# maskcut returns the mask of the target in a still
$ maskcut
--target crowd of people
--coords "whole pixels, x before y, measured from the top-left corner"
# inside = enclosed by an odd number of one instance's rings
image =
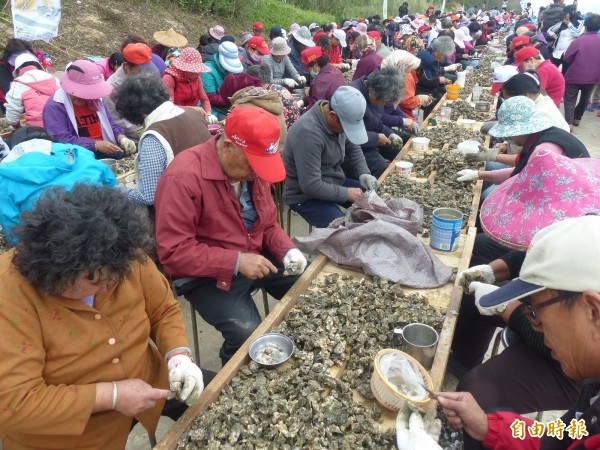
[[[464,292],[449,367],[461,378],[457,393],[438,394],[450,422],[465,431],[465,448],[535,448],[536,441],[509,441],[511,413],[490,413],[495,407],[518,413],[577,407],[595,443],[598,386],[583,379],[600,379],[599,362],[591,344],[599,332],[600,286],[594,273],[600,237],[598,217],[577,217],[597,212],[583,186],[590,178],[588,148],[572,134],[588,110],[600,109],[600,57],[600,15],[579,13],[576,6],[557,1],[534,18],[530,4],[519,14],[503,6],[442,13],[431,4],[422,14],[410,11],[409,1],[400,5],[396,18],[369,17],[324,24],[277,24],[268,29],[258,21],[236,39],[217,23],[200,36],[197,48],[173,29],[153,33],[154,46],[142,37],[130,34],[108,57],[74,60],[56,77],[48,71],[44,56],[21,38],[8,40],[0,64],[0,94],[6,119],[16,131],[0,151],[0,225],[11,249],[0,257],[0,326],[6,333],[0,348],[0,430],[5,448],[123,448],[132,424],[139,420],[153,436],[160,414],[177,419],[215,375],[196,366],[185,335],[181,310],[173,292],[187,299],[204,320],[224,336],[219,358],[225,366],[262,320],[251,295],[259,288],[281,300],[309,264],[277,220],[283,203],[314,227],[326,227],[367,191],[377,189],[378,181],[403,146],[418,131],[452,83],[479,66],[479,53],[489,45],[505,50],[505,62],[495,64],[492,94],[499,93],[498,107],[481,131],[491,136],[492,146],[464,156],[469,163],[485,163],[485,169],[466,169],[457,174],[457,181],[484,180],[485,215],[469,269],[458,277]],[[528,212],[515,213],[522,229],[493,231],[494,225],[511,223],[501,205],[519,202],[514,186],[539,186],[539,161],[572,171],[555,183],[569,188],[551,197],[546,189],[534,190]],[[519,342],[483,363],[484,355],[498,325],[512,329]],[[134,157],[135,184],[123,185],[101,160]],[[579,332],[566,338],[561,319]],[[585,200],[562,210],[564,198]],[[534,208],[546,213],[543,221],[532,219]],[[563,448],[580,443],[579,438],[561,443]],[[586,406],[576,401],[581,389]]]

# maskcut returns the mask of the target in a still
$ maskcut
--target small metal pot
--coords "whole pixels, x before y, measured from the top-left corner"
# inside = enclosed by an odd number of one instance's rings
[[[475,105],[476,110],[482,112],[486,112],[490,111],[491,107],[491,102],[483,101],[477,101]]]

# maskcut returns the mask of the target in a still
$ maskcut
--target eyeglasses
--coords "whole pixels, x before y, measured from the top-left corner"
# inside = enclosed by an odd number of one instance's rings
[[[534,327],[539,327],[541,324],[541,320],[539,317],[539,311],[544,308],[556,303],[571,299],[573,296],[562,293],[555,297],[535,305],[530,304],[526,304],[523,309],[523,313]]]

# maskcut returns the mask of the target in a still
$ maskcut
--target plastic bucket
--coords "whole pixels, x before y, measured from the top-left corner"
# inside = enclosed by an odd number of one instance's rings
[[[462,87],[464,87],[466,80],[467,71],[463,71],[461,72],[457,72],[457,77],[456,84],[457,84]]]
[[[430,241],[430,245],[433,249],[441,251],[454,251],[457,249],[463,221],[463,214],[458,210],[450,208],[438,208],[433,211]]]
[[[459,98],[459,94],[461,90],[461,86],[457,84],[450,84],[446,86],[447,94],[447,99],[452,100],[456,100]]]
[[[429,147],[430,139],[425,137],[416,137],[412,139],[412,149],[416,151],[427,151]]]
[[[399,161],[395,163],[396,174],[405,178],[409,178],[411,174],[413,165],[414,164],[408,161]]]

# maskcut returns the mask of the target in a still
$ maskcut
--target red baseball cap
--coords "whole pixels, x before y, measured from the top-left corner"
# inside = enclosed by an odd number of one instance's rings
[[[262,22],[255,22],[253,25],[253,30],[258,31],[264,31],[264,26]]]
[[[430,30],[430,29],[427,25],[423,25],[419,27],[417,31],[418,34],[422,33],[422,32]]]
[[[367,36],[368,36],[376,40],[381,40],[381,33],[378,31],[369,31],[368,33],[367,31]]]
[[[523,26],[527,28],[531,31],[535,32],[536,30],[536,26],[532,23],[527,23],[523,25]]]
[[[525,45],[529,45],[531,43],[531,39],[530,36],[524,35],[520,36],[518,36],[514,38],[511,42],[511,49],[513,49],[517,47],[521,47]]]
[[[461,19],[459,15],[453,15],[451,16],[451,20],[452,22],[456,21],[460,21]]]
[[[524,61],[530,58],[540,55],[540,52],[534,47],[525,47],[515,53],[515,62],[516,66],[520,66]]]
[[[141,43],[130,43],[123,48],[122,53],[124,58],[128,63],[142,65],[150,62],[152,53],[148,45]]]
[[[231,113],[227,116],[224,130],[225,134],[234,144],[242,149],[249,163],[257,177],[271,183],[283,181],[286,176],[285,168],[279,151],[280,129],[278,120],[274,115],[261,108],[255,107],[239,107],[233,109]]]
[[[317,59],[323,55],[323,52],[321,46],[315,46],[313,47],[307,48],[301,52],[302,64],[306,66]]]
[[[252,48],[256,50],[263,55],[266,55],[270,53],[270,51],[268,47],[265,39],[261,36],[253,36],[253,37],[249,39],[247,43],[248,47]]]

